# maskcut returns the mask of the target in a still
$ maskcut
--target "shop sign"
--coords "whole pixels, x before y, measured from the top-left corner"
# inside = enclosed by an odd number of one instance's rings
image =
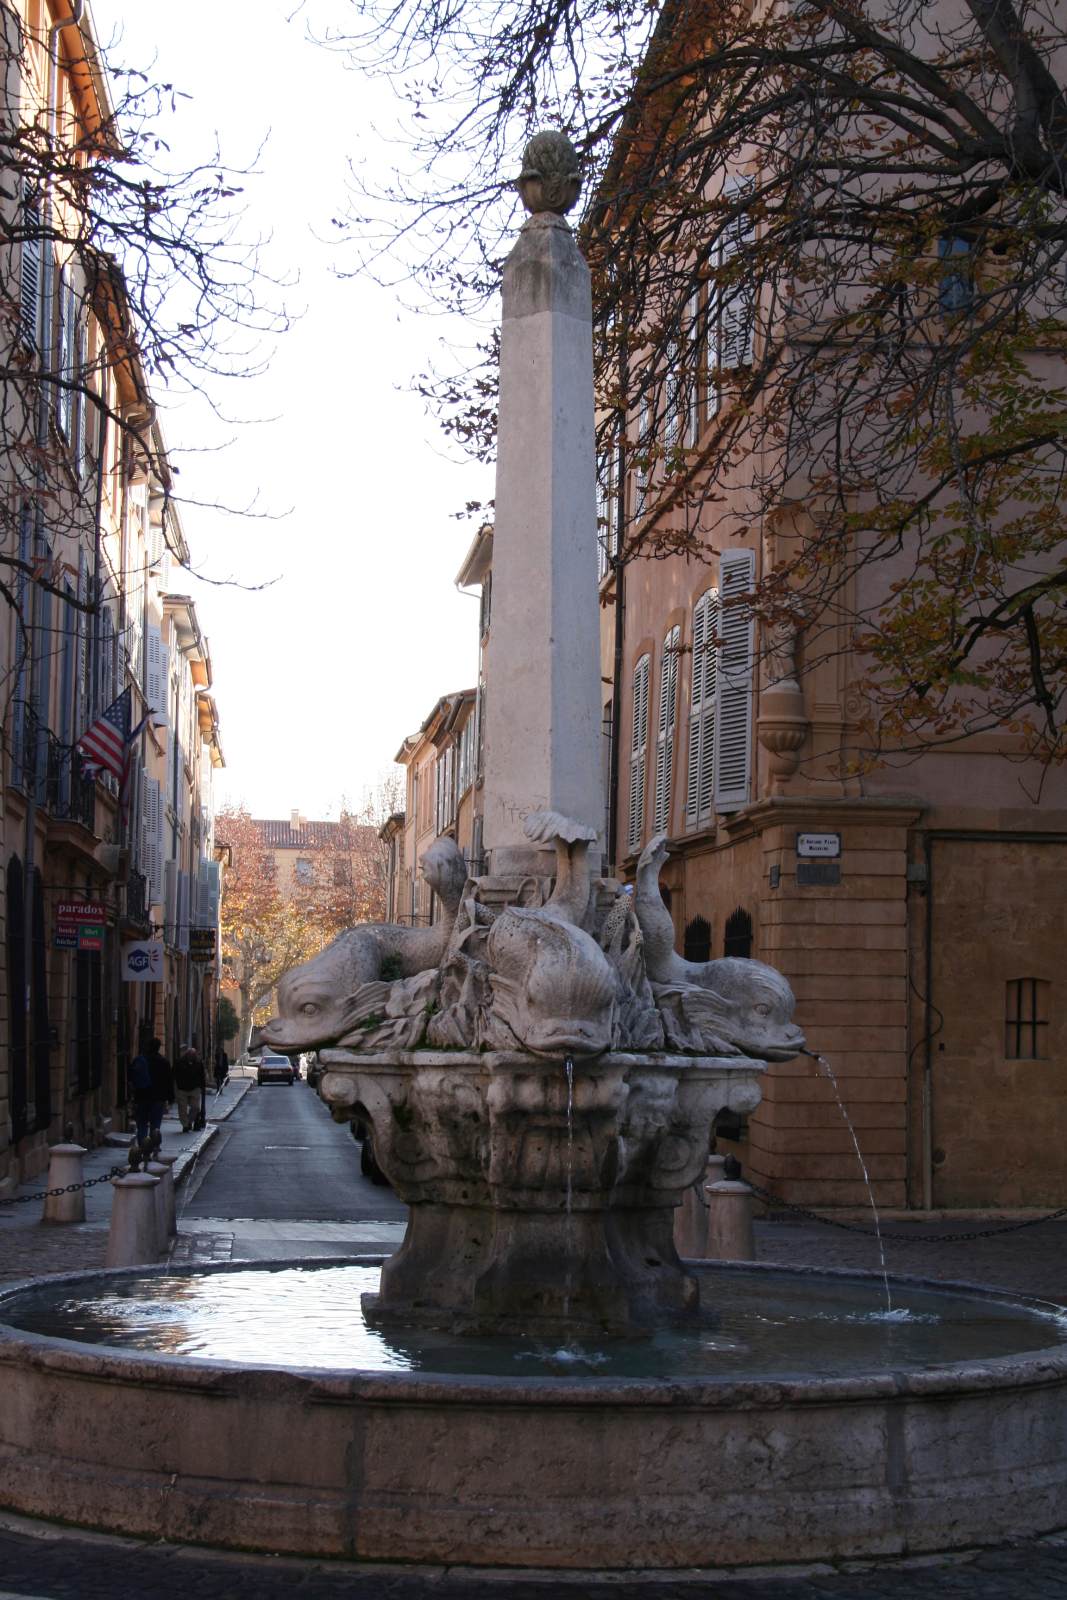
[[[123,944],[121,955],[121,979],[126,982],[160,982],[163,977],[164,948],[161,941],[136,941]]]
[[[55,914],[57,923],[91,923],[102,924],[107,916],[103,903],[85,902],[61,902],[56,905]]]
[[[198,928],[191,928],[189,934],[189,953],[192,960],[202,962],[212,962],[216,959],[217,937],[215,928],[202,929]]]
[[[76,902],[60,902],[56,905],[53,943],[55,948],[79,950],[102,950],[106,910],[103,903],[80,901]]]

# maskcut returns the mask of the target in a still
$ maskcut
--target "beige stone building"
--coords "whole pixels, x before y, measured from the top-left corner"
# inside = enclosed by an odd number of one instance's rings
[[[802,633],[762,636],[742,604],[723,608],[774,567],[791,522],[760,528],[747,513],[742,492],[717,502],[694,529],[705,555],[613,563],[620,509],[614,463],[603,463],[601,518],[604,549],[602,654],[606,720],[614,729],[608,825],[618,876],[632,878],[641,849],[654,833],[667,832],[674,852],[662,878],[680,950],[696,961],[733,953],[766,960],[790,978],[810,1047],[830,1061],[881,1206],[895,1208],[1047,1207],[1067,1201],[1067,987],[1060,952],[1066,927],[1062,890],[1067,863],[1067,773],[1055,769],[1038,782],[1011,733],[974,735],[940,750],[843,777],[838,753],[857,741],[860,704],[848,642],[808,669]],[[864,1206],[867,1192],[841,1105],[818,1063],[805,1057],[767,1070],[762,1105],[745,1126],[720,1129],[757,1183],[795,1204]],[[696,450],[714,415],[731,401],[732,370],[751,353],[752,329],[719,352],[717,368],[685,416],[662,418],[674,452],[680,440]],[[622,484],[625,539],[638,532],[659,468],[632,464]],[[652,440],[645,457],[662,460],[669,450]],[[633,415],[634,442],[647,423]]]
[[[143,1032],[158,1032],[171,1051],[187,1039],[210,1049],[217,981],[218,869],[212,859],[212,774],[223,762],[208,648],[191,599],[175,591],[177,568],[190,554],[170,492],[170,466],[134,342],[123,279],[113,263],[89,250],[63,247],[73,233],[60,195],[25,188],[14,173],[0,201],[6,216],[0,287],[19,315],[4,322],[5,431],[0,453],[0,530],[13,585],[0,613],[0,670],[3,674],[0,915],[6,957],[0,967],[0,1193],[44,1169],[49,1146],[68,1131],[89,1144],[125,1117],[126,1068]],[[26,0],[5,16],[5,92],[21,123],[39,117],[86,162],[104,153],[93,142],[108,115],[107,86],[96,64],[89,17],[52,0]],[[120,775],[88,770],[75,745],[87,729],[118,703],[131,735]],[[134,945],[144,947],[144,964],[125,960]],[[22,48],[12,46],[17,19]]]

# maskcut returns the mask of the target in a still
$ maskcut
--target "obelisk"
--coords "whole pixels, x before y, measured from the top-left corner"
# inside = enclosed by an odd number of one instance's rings
[[[549,810],[602,830],[604,807],[596,522],[591,298],[589,273],[565,216],[578,198],[580,177],[576,153],[564,134],[538,134],[527,147],[518,187],[529,215],[504,267],[491,625],[488,650],[485,725],[484,839],[492,876],[554,869],[523,833],[523,819],[533,811]],[[593,847],[590,866],[597,872],[601,851]]]

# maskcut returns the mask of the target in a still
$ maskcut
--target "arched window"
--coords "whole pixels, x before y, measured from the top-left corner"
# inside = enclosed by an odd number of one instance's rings
[[[710,922],[699,914],[686,925],[683,944],[683,955],[686,960],[699,963],[711,960],[711,946],[712,930]]]
[[[647,745],[650,657],[646,654],[640,658],[635,667],[633,677],[632,716],[628,834],[628,847],[631,852],[636,849],[642,838],[644,818]]]
[[[668,831],[670,826],[677,698],[678,653],[681,629],[676,625],[668,633],[664,640],[660,672],[659,714],[657,731],[656,780],[653,825],[653,833]]]
[[[753,939],[753,926],[751,916],[739,906],[726,921],[724,932],[724,956],[750,958]]]

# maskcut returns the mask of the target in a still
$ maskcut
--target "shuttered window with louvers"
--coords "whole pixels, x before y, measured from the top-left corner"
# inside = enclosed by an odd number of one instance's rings
[[[715,809],[722,812],[735,810],[748,803],[751,759],[753,657],[753,622],[750,608],[742,603],[729,604],[752,591],[756,558],[751,550],[724,552],[720,558],[720,590],[722,611],[719,629],[722,640],[718,671],[715,737]]]
[[[686,826],[693,829],[707,822],[712,813],[714,794],[715,729],[719,618],[718,590],[710,589],[699,598],[694,608],[691,660],[691,681],[688,738],[688,763],[686,809]]]
[[[31,186],[24,184],[21,217],[24,234],[21,249],[19,331],[22,343],[35,351],[38,345],[41,295],[40,291],[42,259],[40,207]]]
[[[751,363],[753,353],[754,304],[750,283],[742,281],[745,271],[742,259],[754,240],[754,222],[747,211],[733,219],[724,231],[720,246],[720,264],[725,278],[719,291],[721,304],[719,366],[726,372]],[[732,201],[742,197],[749,185],[735,185],[726,198]]]
[[[656,778],[653,818],[653,831],[658,834],[670,828],[677,698],[678,653],[681,631],[677,625],[669,631],[664,641],[660,677],[659,715],[657,729]]]
[[[631,851],[636,848],[642,836],[645,798],[645,778],[647,755],[649,677],[650,657],[645,654],[636,665],[633,678],[632,731],[631,747],[628,836],[628,846]]]

